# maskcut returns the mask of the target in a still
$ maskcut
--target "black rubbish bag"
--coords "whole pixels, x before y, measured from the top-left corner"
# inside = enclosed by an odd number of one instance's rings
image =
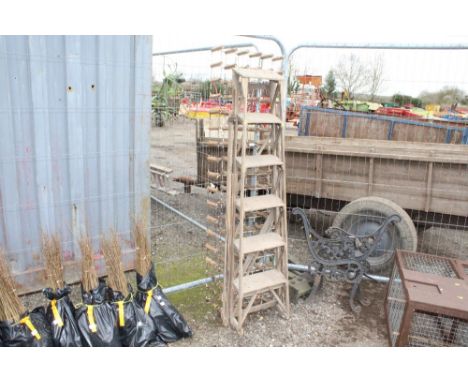
[[[46,317],[45,309],[43,307],[39,307],[28,313],[27,313],[21,318],[19,322],[4,321],[0,322],[0,335],[4,347],[52,347],[53,345],[52,333]]]
[[[116,312],[118,329],[119,329],[120,339],[123,347],[148,347],[165,346],[165,344],[159,337],[152,318],[145,314],[143,308],[134,300],[132,292],[126,299],[120,292],[113,292],[112,302]]]
[[[46,310],[46,317],[51,327],[54,346],[59,347],[81,347],[82,345],[80,330],[75,319],[75,309],[69,297],[71,290],[69,286],[66,286],[62,289],[58,289],[54,290],[50,288],[44,289],[43,292],[46,298],[50,300]]]
[[[76,311],[76,318],[82,339],[82,345],[88,347],[120,347],[121,345],[117,324],[117,317],[110,301],[112,291],[106,286],[104,282],[100,281],[99,287],[89,292],[82,292],[83,304]]]
[[[191,329],[183,317],[171,303],[162,291],[158,284],[153,265],[148,275],[142,276],[137,273],[137,281],[138,291],[136,295],[136,300],[144,310],[153,320],[160,339],[168,343],[176,341],[182,338],[191,337],[192,333]]]

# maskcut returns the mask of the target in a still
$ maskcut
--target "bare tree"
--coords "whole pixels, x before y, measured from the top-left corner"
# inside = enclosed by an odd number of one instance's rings
[[[384,79],[383,77],[384,73],[384,61],[382,55],[377,55],[374,59],[370,64],[368,73],[369,85],[368,92],[369,90],[370,101],[374,101],[376,96],[378,92],[382,90],[382,87]]]
[[[456,87],[446,86],[441,89],[441,90],[433,92],[425,91],[422,92],[419,97],[421,98],[424,103],[428,104],[430,103],[444,105],[453,105],[464,102],[466,96],[465,92],[461,89]]]
[[[350,53],[350,55],[342,57],[334,70],[335,76],[339,85],[344,93],[346,98],[352,98],[356,92],[358,92],[364,88],[368,81],[368,77],[366,67],[356,55]]]

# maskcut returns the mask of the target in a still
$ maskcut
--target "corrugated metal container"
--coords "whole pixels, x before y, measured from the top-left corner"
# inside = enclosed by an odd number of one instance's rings
[[[44,286],[45,276],[43,262],[40,254],[41,232],[58,233],[62,240],[67,282],[77,281],[80,276],[80,254],[77,243],[79,236],[86,230],[93,240],[99,271],[105,270],[99,255],[99,237],[113,228],[119,233],[124,244],[124,263],[127,268],[133,267],[133,247],[130,234],[132,217],[136,214],[149,213],[149,134],[151,119],[151,36],[8,36],[0,38],[0,245],[6,250],[21,293],[38,290]]]

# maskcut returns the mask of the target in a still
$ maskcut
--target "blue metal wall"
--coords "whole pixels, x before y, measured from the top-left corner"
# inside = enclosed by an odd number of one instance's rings
[[[97,255],[99,236],[113,228],[117,230],[126,244],[125,267],[132,267],[133,254],[130,238],[131,218],[149,206],[149,133],[151,121],[151,36],[0,36],[0,246],[5,249],[22,292],[28,292],[44,286],[43,262],[40,255],[41,232],[60,233],[66,264],[66,279],[70,282],[79,278],[80,253],[77,247],[77,239],[84,230],[92,237]],[[98,265],[102,271],[103,264],[98,260]]]

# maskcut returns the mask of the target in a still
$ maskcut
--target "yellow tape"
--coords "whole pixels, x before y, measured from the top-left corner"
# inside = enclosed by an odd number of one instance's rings
[[[93,334],[97,332],[97,326],[95,322],[94,313],[94,306],[92,305],[87,305],[87,313],[89,324],[89,328]]]
[[[57,300],[53,299],[51,302],[51,306],[55,324],[60,327],[63,327],[64,325],[63,321],[58,311],[57,306]]]
[[[120,327],[124,327],[125,325],[124,306],[124,302],[122,301],[118,301],[117,303],[118,307],[119,317],[119,325]]]
[[[27,316],[20,320],[20,323],[26,325],[27,327],[30,331],[33,336],[38,340],[42,339],[39,333],[31,321],[30,317],[28,316]]]
[[[147,297],[144,310],[146,314],[148,314],[150,310],[151,302],[153,294],[153,290],[149,290],[147,293]]]

